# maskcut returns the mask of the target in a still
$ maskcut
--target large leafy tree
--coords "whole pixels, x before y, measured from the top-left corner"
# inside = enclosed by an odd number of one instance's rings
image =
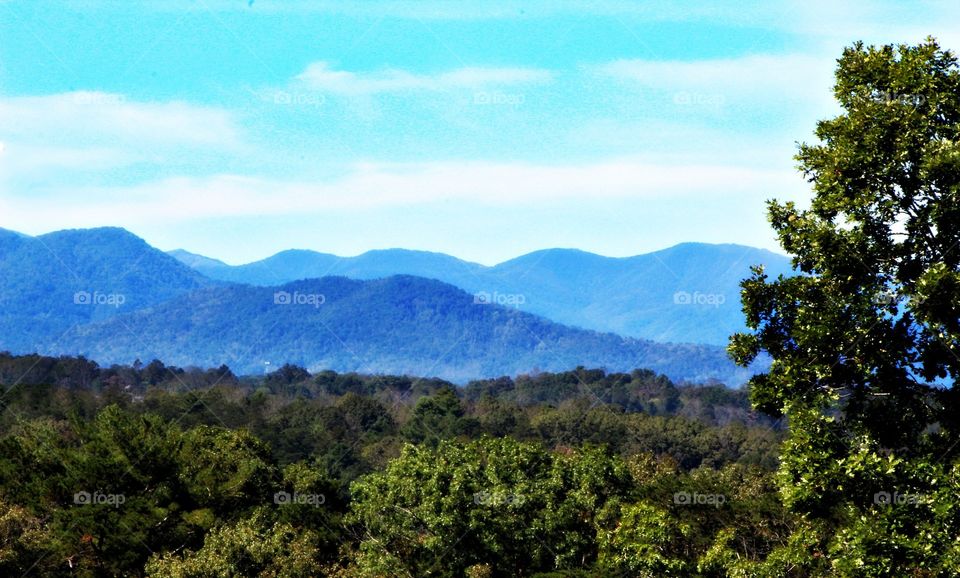
[[[743,304],[750,332],[733,336],[729,351],[740,364],[748,364],[763,350],[774,358],[769,371],[754,378],[749,388],[756,407],[788,417],[791,433],[781,456],[781,490],[788,506],[812,521],[828,522],[821,543],[810,547],[809,555],[831,557],[833,571],[845,575],[948,575],[957,570],[960,517],[952,491],[957,486],[960,445],[960,392],[953,388],[960,370],[960,79],[956,58],[930,38],[920,45],[866,47],[859,43],[845,50],[838,62],[834,92],[843,113],[817,124],[817,143],[801,145],[796,159],[815,191],[809,208],[771,201],[768,216],[785,250],[792,254],[799,275],[770,279],[758,268],[743,284]]]
[[[299,529],[287,523],[270,521],[271,516],[262,510],[257,510],[250,518],[244,519],[235,524],[217,527],[207,534],[201,549],[180,554],[165,553],[152,556],[145,568],[147,576],[158,578],[228,578],[235,577],[292,578],[322,575],[322,566],[317,557],[317,537],[312,531]]]
[[[371,474],[354,483],[350,517],[362,539],[356,559],[359,576],[463,576],[465,572],[477,573],[488,572],[490,576],[524,576],[538,572],[589,566],[596,558],[597,519],[603,511],[613,508],[629,492],[629,473],[623,462],[599,450],[587,448],[565,454],[550,453],[537,445],[507,439],[485,438],[463,444],[448,440],[440,441],[436,448],[409,445],[383,472]]]

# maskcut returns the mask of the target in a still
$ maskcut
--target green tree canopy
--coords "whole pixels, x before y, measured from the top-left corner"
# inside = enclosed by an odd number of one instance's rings
[[[782,453],[781,490],[788,506],[810,518],[831,521],[826,546],[840,575],[955,575],[960,522],[954,498],[938,501],[956,485],[960,394],[953,386],[960,371],[960,77],[955,57],[930,39],[919,45],[867,47],[859,43],[844,51],[837,64],[835,95],[844,112],[817,125],[817,143],[801,145],[796,159],[815,192],[809,208],[770,202],[769,220],[801,274],[771,280],[759,268],[743,285],[743,305],[750,332],[733,336],[729,351],[740,364],[748,364],[763,350],[774,358],[769,371],[752,379],[750,389],[754,405],[770,413],[787,415],[791,433]]]
[[[488,566],[492,576],[518,576],[558,569],[579,567],[596,560],[596,519],[609,502],[627,493],[630,475],[624,463],[598,450],[586,449],[566,455],[547,452],[537,445],[505,439],[485,438],[464,444],[442,440],[436,448],[407,445],[400,457],[390,462],[385,472],[370,475],[353,484],[352,521],[360,526],[362,539],[358,561],[361,575],[420,576],[463,576],[467,568]]]

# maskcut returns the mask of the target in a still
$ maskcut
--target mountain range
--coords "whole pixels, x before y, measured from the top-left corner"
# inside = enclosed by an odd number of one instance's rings
[[[744,329],[739,300],[739,281],[748,276],[750,266],[763,264],[771,277],[792,272],[789,258],[765,250],[733,244],[718,245],[687,243],[656,252],[625,258],[606,257],[574,249],[551,249],[538,251],[489,267],[439,253],[398,249],[372,251],[351,258],[305,250],[287,250],[257,262],[236,266],[181,250],[169,254],[211,279],[265,286],[271,286],[297,280],[335,275],[358,279],[374,279],[401,274],[436,279],[455,286],[484,299],[533,313],[566,325],[663,342],[683,342],[725,345],[730,334]]]
[[[372,251],[351,259],[309,251],[286,251],[260,262],[236,266],[184,251],[162,252],[122,228],[61,231],[34,237],[0,229],[0,349],[16,353],[83,354],[105,364],[157,358],[179,365],[228,366],[241,373],[260,372],[287,362],[317,369],[438,376],[461,383],[474,378],[568,369],[580,365],[626,371],[644,366],[682,381],[718,380],[733,385],[743,383],[752,372],[732,365],[715,334],[739,323],[728,318],[729,308],[737,306],[736,283],[758,256],[782,269],[786,259],[760,250],[730,245],[685,244],[656,253],[619,260],[567,249],[541,250],[490,268],[442,254],[402,250]],[[647,338],[644,334],[693,336],[667,343]]]
[[[687,344],[664,344],[567,327],[511,308],[475,303],[472,296],[448,284],[420,277],[393,276],[376,280],[355,280],[339,277],[304,280],[277,287],[231,286],[194,291],[160,305],[102,322],[75,328],[60,340],[58,351],[80,352],[94,359],[112,361],[159,358],[177,365],[228,366],[247,375],[291,362],[311,369],[330,368],[340,371],[436,376],[460,383],[482,376],[514,375],[538,370],[559,371],[583,365],[627,372],[640,366],[693,382],[717,378],[739,383],[750,374],[732,367],[720,348]]]
[[[191,269],[123,229],[101,228],[86,230],[66,230],[33,237],[0,228],[0,349],[25,352],[36,351],[56,340],[65,332],[75,326],[100,321],[121,313],[154,305],[190,291],[218,283]]]

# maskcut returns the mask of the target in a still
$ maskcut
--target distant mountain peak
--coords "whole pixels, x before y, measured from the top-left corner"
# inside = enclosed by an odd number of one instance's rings
[[[656,255],[674,253],[680,253],[696,251],[713,252],[738,251],[745,253],[759,253],[773,255],[783,258],[787,258],[783,255],[763,248],[733,243],[682,242],[666,248],[646,254],[647,255]]]
[[[364,252],[356,257],[361,257],[371,255],[408,255],[431,256],[437,256],[446,258],[457,259],[457,258],[445,253],[441,252],[416,249],[410,249],[398,247],[391,247],[393,248],[372,249]]]
[[[528,261],[541,261],[545,260],[560,261],[565,260],[570,261],[574,260],[599,262],[606,261],[614,261],[619,258],[609,257],[583,250],[574,248],[547,248],[530,252],[509,260],[502,262],[494,267],[498,267],[513,263]]]
[[[308,249],[291,248],[280,251],[263,260],[265,260],[281,256],[301,256],[324,255],[330,255],[330,254]]]
[[[16,237],[21,238],[29,238],[29,235],[24,234],[16,231],[0,227],[0,236]]]
[[[764,249],[735,244],[685,242],[655,252],[626,257],[609,257],[574,248],[555,247],[534,251],[493,266],[467,262],[443,253],[396,248],[372,250],[349,258],[303,250],[284,251],[261,261],[235,267],[195,264],[197,271],[217,279],[261,286],[278,285],[295,280],[337,275],[357,279],[375,279],[398,275],[410,275],[439,280],[476,295],[485,295],[495,302],[512,302],[520,309],[568,325],[661,341],[725,345],[730,334],[743,329],[743,317],[739,306],[740,280],[748,276],[751,265],[764,264],[771,274],[791,274],[790,259]],[[717,306],[704,307],[697,304],[706,299]],[[691,302],[683,306],[688,294]]]
[[[166,253],[179,261],[194,269],[202,267],[220,267],[227,268],[231,266],[220,260],[208,257],[181,249],[174,249]]]
[[[287,249],[260,261],[235,266],[181,249],[160,255],[171,263],[162,264],[152,252],[161,253],[130,232],[114,226],[95,229],[59,231],[42,236],[44,247],[37,246],[35,258],[50,257],[50,248],[62,259],[49,263],[51,270],[67,264],[84,276],[82,265],[103,258],[98,270],[98,286],[109,287],[148,265],[187,282],[185,286],[208,285],[210,280],[273,288],[293,281],[338,276],[356,280],[384,279],[398,274],[437,280],[498,303],[510,303],[513,307],[566,325],[659,341],[725,345],[730,335],[745,328],[739,301],[741,280],[749,276],[751,265],[765,265],[770,276],[794,274],[789,258],[764,249],[735,244],[684,242],[655,252],[626,257],[609,257],[574,248],[556,247],[535,251],[493,266],[478,265],[443,253],[399,248],[376,249],[348,258],[306,249]],[[28,238],[0,232],[0,248],[9,256],[30,244]],[[154,255],[141,263],[139,255]],[[117,282],[111,280],[112,273],[119,276]]]
[[[122,227],[107,226],[85,229],[66,229],[48,233],[35,237],[44,240],[70,239],[89,244],[119,243],[130,246],[152,247],[142,238]]]
[[[0,230],[0,294],[6,307],[0,319],[0,349],[25,352],[41,350],[52,354],[88,352],[105,363],[151,357],[169,359],[181,365],[228,365],[255,352],[252,372],[265,359],[339,369],[443,374],[458,380],[543,368],[564,370],[582,364],[628,370],[642,365],[691,381],[721,376],[732,384],[750,372],[735,368],[719,346],[743,326],[738,283],[755,263],[768,265],[772,274],[789,270],[789,259],[762,250],[734,245],[682,244],[658,253],[615,259],[576,249],[552,247],[489,268],[444,254],[402,249],[375,250],[352,258],[301,250],[285,251],[259,262],[235,267],[182,249],[163,253],[123,228],[105,228],[60,231],[32,238]]]
[[[64,229],[47,233],[41,236],[48,236],[70,234],[107,235],[113,235],[119,237],[133,237],[139,239],[141,238],[125,228],[117,226],[102,226],[100,227]]]

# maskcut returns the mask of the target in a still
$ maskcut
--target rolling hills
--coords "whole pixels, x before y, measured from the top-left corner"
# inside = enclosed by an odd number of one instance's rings
[[[567,369],[581,365],[625,372],[643,366],[682,380],[698,381],[713,379],[740,384],[750,374],[733,366],[720,347],[685,344],[664,344],[567,327],[512,308],[476,302],[472,295],[443,282],[412,276],[394,276],[376,280],[357,280],[335,277],[298,281],[275,288],[238,285],[202,289],[146,309],[73,329],[60,341],[54,353],[82,354],[108,363],[158,358],[179,365],[218,366],[223,363],[242,373],[254,373],[289,362],[311,369],[434,376],[460,382],[481,377]]]
[[[313,369],[440,376],[455,381],[539,371],[561,371],[582,365],[620,371],[649,367],[679,381],[719,380],[737,386],[751,373],[734,367],[719,345],[730,327],[739,324],[735,296],[720,304],[697,303],[697,297],[736,286],[742,267],[773,254],[736,246],[684,245],[653,254],[619,260],[567,249],[541,250],[490,268],[441,254],[400,250],[374,251],[349,259],[307,251],[286,251],[264,262],[238,267],[183,251],[166,254],[121,228],[62,231],[34,237],[0,229],[0,349],[16,353],[83,354],[102,363],[122,363],[157,358],[180,365],[229,366],[240,372],[260,372],[287,362]],[[685,343],[630,336],[626,333],[689,337]],[[676,291],[689,291],[691,303],[676,302]]]
[[[193,290],[218,284],[151,246],[135,235],[117,227],[82,230],[65,230],[34,237],[0,229],[0,348],[22,351],[30,351],[55,341],[71,327],[100,320],[162,302]]]
[[[234,266],[181,251],[173,254],[210,278],[264,286],[329,275],[338,275],[358,279],[374,279],[400,274],[437,279],[498,302],[572,326],[658,341],[706,343],[725,346],[729,335],[744,328],[739,302],[739,281],[749,275],[749,266],[763,264],[771,276],[792,273],[788,258],[762,249],[729,244],[717,245],[686,243],[653,253],[624,258],[611,258],[573,249],[551,249],[533,252],[491,267],[465,261],[444,254],[398,249],[372,251],[352,258],[304,250],[289,250],[250,264]]]

